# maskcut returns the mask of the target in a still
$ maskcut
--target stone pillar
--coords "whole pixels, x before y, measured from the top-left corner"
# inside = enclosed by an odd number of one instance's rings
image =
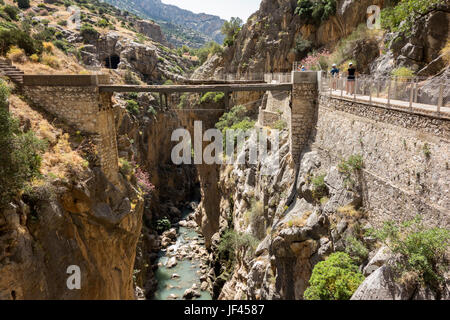
[[[318,77],[317,72],[302,72],[292,71],[292,80],[293,88],[292,90],[290,134],[290,151],[293,159],[296,165],[300,163],[300,156],[303,149],[307,143],[311,132],[315,125],[318,102]]]

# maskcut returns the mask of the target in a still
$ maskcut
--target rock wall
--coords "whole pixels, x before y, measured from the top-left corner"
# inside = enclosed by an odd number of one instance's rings
[[[364,160],[363,178],[366,188],[363,205],[370,210],[369,219],[375,223],[388,219],[401,220],[410,219],[420,213],[428,223],[448,228],[450,224],[449,210],[450,206],[448,191],[450,187],[448,159],[450,152],[450,120],[386,109],[322,96],[320,100],[316,129],[312,141],[312,147],[320,150],[323,160],[332,163],[356,154],[362,155]]]
[[[449,211],[450,207],[448,169],[450,118],[436,118],[433,114],[412,113],[407,110],[394,110],[346,100],[319,95],[315,108],[306,108],[306,113],[316,114],[304,124],[310,131],[309,138],[305,136],[285,135],[280,144],[280,155],[270,153],[268,157],[280,156],[280,169],[271,177],[263,177],[260,172],[260,164],[254,166],[248,164],[222,167],[220,171],[221,208],[219,232],[212,237],[214,249],[227,228],[254,236],[259,242],[255,252],[235,262],[231,273],[217,255],[210,261],[216,273],[212,276],[214,296],[223,299],[302,299],[314,266],[334,251],[345,251],[348,246],[347,237],[358,237],[369,251],[367,259],[359,262],[366,277],[384,264],[386,259],[371,265],[370,260],[375,257],[379,249],[360,232],[389,220],[406,221],[420,214],[427,225],[448,228],[450,221]],[[338,168],[339,163],[353,155],[361,155],[364,163],[363,169],[352,171],[349,184],[344,175]],[[259,201],[265,208],[257,219],[247,217],[254,201]],[[325,178],[323,194],[318,197],[312,179],[321,175]],[[298,164],[287,151],[291,143],[299,149]],[[294,108],[296,96],[302,96],[293,91],[292,122],[300,111]],[[261,225],[266,232],[261,232]]]
[[[134,299],[133,276],[134,259],[142,223],[143,202],[136,199],[136,194],[126,182],[123,186],[126,191],[122,192],[109,182],[98,168],[90,172],[87,181],[71,185],[54,185],[54,193],[38,195],[32,198],[26,197],[0,213],[0,296],[0,300],[33,299],[68,299]],[[66,284],[70,275],[66,272],[71,265],[79,266],[81,278],[80,289],[70,290]],[[134,202],[133,208],[130,201]]]

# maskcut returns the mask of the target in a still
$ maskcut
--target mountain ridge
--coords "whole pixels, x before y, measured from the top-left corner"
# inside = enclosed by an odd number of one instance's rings
[[[224,37],[220,31],[222,26],[225,21],[218,16],[204,13],[195,13],[185,9],[172,5],[165,4],[160,0],[105,0],[109,3],[121,9],[125,9],[144,18],[151,19],[159,23],[169,42],[173,45],[178,47],[184,44],[196,48],[200,47],[210,41],[215,41],[222,44]]]

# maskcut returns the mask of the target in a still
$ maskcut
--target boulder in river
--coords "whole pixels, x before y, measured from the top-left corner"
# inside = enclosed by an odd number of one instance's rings
[[[191,288],[190,288],[186,290],[183,295],[183,298],[187,300],[191,300],[191,299],[200,297],[202,295],[199,292]]]
[[[171,268],[177,265],[178,262],[177,261],[176,257],[172,257],[167,261],[166,266],[167,268]]]

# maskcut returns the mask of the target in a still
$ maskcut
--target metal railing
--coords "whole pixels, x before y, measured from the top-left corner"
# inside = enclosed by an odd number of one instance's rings
[[[445,79],[438,82],[432,82],[431,78],[417,77],[374,77],[365,75],[359,76],[353,81],[348,81],[347,77],[342,77],[334,78],[329,75],[322,74],[320,90],[323,94],[329,94],[330,96],[365,102],[374,105],[383,105],[388,107],[415,110],[419,109],[434,112],[438,115],[443,112],[450,114],[450,79]]]
[[[264,82],[269,83],[291,83],[292,79],[292,74],[290,73],[268,73],[264,74]]]

